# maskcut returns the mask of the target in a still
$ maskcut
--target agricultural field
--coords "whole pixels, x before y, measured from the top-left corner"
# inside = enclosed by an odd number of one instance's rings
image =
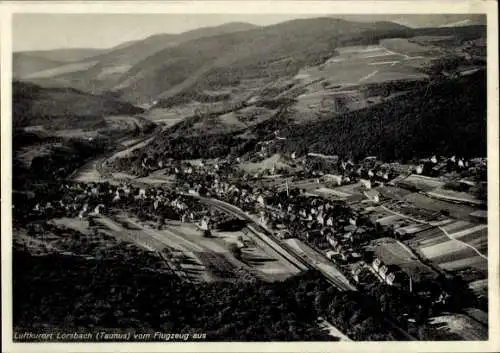
[[[444,210],[448,212],[449,216],[455,219],[469,219],[470,214],[477,210],[476,208],[466,205],[448,202],[432,198],[422,194],[418,193],[413,193],[404,197],[404,200],[416,207],[422,209],[436,212],[440,212]]]
[[[397,95],[405,94],[404,90],[383,96],[361,89],[366,85],[387,83],[395,81],[408,82],[415,82],[424,80],[428,78],[427,74],[423,73],[422,69],[430,65],[432,59],[443,54],[442,50],[432,46],[426,46],[415,43],[408,39],[398,38],[382,40],[379,45],[357,46],[340,47],[335,50],[335,55],[320,65],[301,69],[293,79],[303,83],[284,93],[297,100],[289,109],[289,117],[297,123],[309,121],[321,118],[324,113],[326,117],[333,112],[341,113],[366,108],[372,105],[380,103]],[[297,91],[297,87],[301,87],[301,91]]]
[[[427,193],[429,196],[447,201],[454,202],[465,202],[469,204],[480,205],[485,203],[483,202],[473,195],[469,193],[465,192],[459,192],[451,190],[441,188],[437,188]]]
[[[408,186],[412,188],[419,189],[417,190],[427,192],[437,188],[441,188],[444,186],[445,182],[439,179],[420,175],[412,174],[404,179],[399,181],[399,184]]]
[[[487,241],[488,233],[486,224],[471,223],[466,221],[454,221],[445,225],[427,230],[419,233],[412,239],[406,242],[413,248],[437,266],[446,271],[459,273],[469,281],[484,279],[487,275]]]
[[[132,145],[128,148],[120,151],[116,153],[108,159],[111,162],[116,159],[120,158],[124,158],[128,156],[134,151],[138,149],[142,148],[149,144],[154,138],[155,137],[150,138],[142,141],[138,143],[136,143]]]
[[[144,117],[148,119],[153,122],[163,124],[167,126],[171,126],[189,117],[194,115],[196,108],[192,106],[177,106],[174,108],[151,108]]]
[[[403,269],[406,273],[411,273],[413,280],[418,281],[428,278],[434,278],[439,274],[430,267],[422,263],[413,252],[413,251],[404,244],[391,238],[383,238],[372,241],[368,249],[373,250],[377,258],[379,258],[385,265],[396,265]]]

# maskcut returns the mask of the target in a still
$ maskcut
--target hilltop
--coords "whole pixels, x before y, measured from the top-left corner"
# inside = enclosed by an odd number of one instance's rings
[[[44,56],[37,64],[34,53],[18,53],[14,61],[20,61],[14,66],[24,68],[15,73],[17,78],[47,87],[69,87],[96,94],[111,94],[115,97],[148,108],[166,108],[177,107],[194,102],[200,103],[200,110],[230,111],[243,105],[251,98],[267,87],[308,84],[307,80],[293,81],[299,73],[317,67],[317,80],[328,76],[331,71],[327,70],[323,73],[323,65],[329,65],[340,55],[344,47],[379,45],[396,55],[409,57],[423,55],[424,59],[414,61],[400,70],[396,67],[384,80],[392,80],[415,76],[426,77],[417,70],[426,65],[425,58],[445,54],[442,46],[459,45],[465,41],[484,36],[485,26],[430,28],[413,28],[389,21],[356,21],[327,17],[293,20],[265,27],[259,27],[246,23],[230,23],[215,27],[197,29],[179,34],[157,34],[144,39],[124,43],[81,60],[69,62],[61,59],[61,55]],[[398,43],[387,46],[381,43],[387,39],[409,39],[422,38],[429,41],[424,44]],[[376,62],[370,62],[361,67],[365,77],[375,68]],[[435,19],[443,26],[460,17]],[[351,73],[350,69],[334,66],[332,71]],[[346,77],[346,82],[342,77],[340,84],[351,83],[351,77]],[[44,61],[60,59],[61,64]],[[379,59],[395,60],[392,56],[387,56]]]
[[[23,76],[21,72],[15,72],[17,77],[43,86],[60,87],[72,87],[86,92],[101,93],[112,89],[122,76],[136,64],[157,52],[166,48],[176,46],[182,43],[199,38],[221,34],[229,32],[247,30],[256,26],[245,23],[229,23],[220,26],[208,28],[202,28],[178,34],[163,34],[153,35],[142,40],[126,42],[106,50],[96,50],[92,56],[91,52],[77,60],[61,60],[61,53],[69,54],[61,50],[44,52],[40,60],[49,58],[53,60],[57,58],[64,63],[58,66],[36,71],[32,69],[29,74]],[[40,57],[40,52],[27,52],[31,60]],[[19,57],[20,61],[24,57]]]
[[[323,62],[333,54],[336,47],[349,44],[368,44],[375,43],[382,38],[408,35],[407,28],[390,22],[367,23],[346,21],[328,18],[316,18],[316,19],[296,20],[265,27],[194,40],[175,47],[165,49],[151,56],[131,68],[115,88],[125,100],[139,102],[146,102],[160,99],[159,106],[169,106],[191,100],[195,95],[207,92],[214,94],[240,86],[238,97],[251,94],[254,89],[279,78],[293,76],[304,66],[316,65]],[[233,96],[231,100],[239,100]]]
[[[96,56],[108,51],[108,49],[86,48],[64,48],[60,49],[44,50],[30,51],[15,52],[14,55],[20,55],[18,54],[29,56],[36,58],[49,60],[54,61],[61,63],[65,63],[79,61],[84,60],[88,58]]]

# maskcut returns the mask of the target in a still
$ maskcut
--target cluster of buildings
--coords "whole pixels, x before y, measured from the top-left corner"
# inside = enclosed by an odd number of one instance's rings
[[[50,195],[46,191],[41,195],[35,195],[30,199],[26,201],[34,207],[27,210],[31,216],[40,217],[77,217],[81,219],[86,217],[100,214],[113,207],[139,206],[145,208],[150,207],[153,213],[160,213],[163,208],[167,207],[178,215],[179,219],[193,220],[204,210],[199,204],[187,196],[161,188],[141,187],[126,183],[118,185],[114,185],[107,183],[68,183],[60,186],[58,190]]]

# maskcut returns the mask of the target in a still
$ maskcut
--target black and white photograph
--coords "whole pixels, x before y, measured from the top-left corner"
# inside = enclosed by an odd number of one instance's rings
[[[488,174],[493,157],[488,158],[488,140],[489,78],[488,16],[484,13],[274,13],[54,13],[12,12],[8,52],[11,72],[8,76],[11,122],[10,220],[2,216],[2,222],[11,224],[11,250],[11,273],[2,281],[11,280],[11,339],[13,343],[96,343],[319,342],[331,344],[376,341],[487,342],[499,333],[488,329],[497,318],[489,298],[492,256],[498,256],[498,231],[488,226],[488,185],[499,183]]]

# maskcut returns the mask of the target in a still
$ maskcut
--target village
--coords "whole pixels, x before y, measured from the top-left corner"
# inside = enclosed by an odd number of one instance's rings
[[[287,169],[273,167],[250,174],[241,167],[246,161],[239,158],[232,161],[204,160],[178,162],[170,160],[160,161],[143,160],[142,166],[149,174],[154,173],[158,178],[148,183],[144,178],[119,182],[67,182],[25,198],[16,219],[78,218],[81,222],[124,209],[161,230],[170,219],[193,224],[207,238],[222,227],[240,229],[244,225],[235,217],[209,201],[217,200],[236,207],[269,232],[272,238],[291,253],[314,267],[325,268],[326,261],[346,288],[354,288],[373,294],[397,322],[413,326],[424,320],[465,320],[476,329],[478,337],[484,337],[487,320],[487,231],[486,206],[475,191],[485,187],[486,160],[435,156],[412,164],[382,163],[372,156],[356,163],[333,156],[311,153],[301,158],[294,154],[282,159],[288,162]],[[241,255],[247,243],[241,235],[230,250]],[[380,292],[381,286],[395,289],[384,297]],[[269,156],[260,153],[252,157],[254,162]],[[159,176],[168,176],[175,183],[163,183]],[[405,304],[401,305],[401,296],[406,298]],[[454,333],[462,335],[465,328]]]

